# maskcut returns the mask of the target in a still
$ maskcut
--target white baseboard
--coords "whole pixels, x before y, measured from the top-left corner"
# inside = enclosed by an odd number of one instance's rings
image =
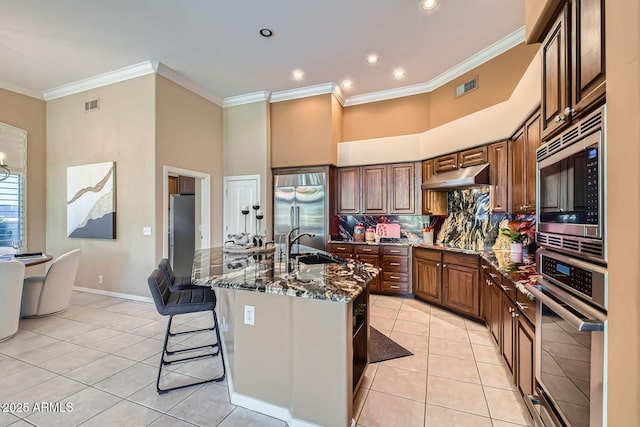
[[[83,287],[78,286],[74,286],[72,290],[94,294],[113,297],[129,300],[150,303],[155,303],[151,297],[146,297],[130,294],[109,291],[105,290]]]

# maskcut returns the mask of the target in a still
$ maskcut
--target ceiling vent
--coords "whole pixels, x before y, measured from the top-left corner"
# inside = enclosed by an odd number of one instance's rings
[[[85,113],[86,112],[94,111],[99,109],[99,98],[85,102],[84,109]]]
[[[470,80],[456,87],[456,97],[462,96],[463,95],[473,90],[477,89],[478,85],[477,83],[478,77],[476,76]]]

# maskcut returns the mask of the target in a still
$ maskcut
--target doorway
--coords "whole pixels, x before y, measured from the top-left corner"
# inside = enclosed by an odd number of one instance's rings
[[[256,228],[255,213],[252,208],[251,211],[246,217],[241,212],[242,206],[246,205],[250,207],[257,201],[260,201],[260,175],[243,175],[239,176],[226,176],[223,178],[224,190],[224,197],[223,204],[224,208],[223,229],[223,240],[227,240],[229,235],[243,232],[252,233],[256,233]],[[262,201],[261,206],[262,211],[266,209],[267,204]],[[264,221],[259,228],[265,229]],[[246,221],[246,230],[245,227],[245,219]]]
[[[207,248],[211,246],[211,233],[210,229],[211,219],[211,179],[210,174],[197,171],[190,170],[164,165],[163,168],[163,175],[162,226],[163,258],[169,258],[169,226],[170,218],[169,214],[170,196],[169,194],[173,179],[171,177],[181,176],[187,178],[193,178],[185,180],[193,183],[193,191],[195,198],[195,224],[196,236],[194,244],[194,249]]]

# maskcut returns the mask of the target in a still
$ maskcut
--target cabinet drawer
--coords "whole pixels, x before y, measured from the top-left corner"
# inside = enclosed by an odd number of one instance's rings
[[[455,264],[465,266],[469,266],[473,267],[475,265],[477,269],[478,258],[480,258],[476,255],[468,255],[449,252],[444,252],[443,257],[443,262],[446,264]]]
[[[379,254],[379,246],[375,245],[355,245],[354,248],[354,253],[357,254]]]
[[[409,286],[408,282],[401,282],[383,281],[382,288],[383,291],[391,292],[404,293],[408,293],[409,291]]]
[[[434,173],[438,173],[446,171],[453,170],[458,168],[458,158],[457,153],[453,153],[448,155],[442,156],[434,159]]]
[[[410,248],[401,246],[385,245],[387,246],[383,246],[383,254],[388,255],[404,256],[408,256]]]
[[[479,147],[463,151],[458,154],[458,164],[460,168],[467,167],[487,163],[487,146]]]
[[[440,262],[442,257],[442,253],[440,251],[424,249],[420,248],[416,248],[414,251],[414,257],[422,259],[427,260],[438,262]]]
[[[508,297],[512,304],[515,304],[516,299],[516,295],[518,292],[513,283],[508,279],[502,276],[501,281],[496,278],[496,282],[500,287],[505,295]]]
[[[394,256],[384,255],[382,265],[384,271],[395,272],[408,273],[408,257],[404,256]]]
[[[383,275],[383,279],[384,281],[393,282],[408,282],[409,278],[409,276],[407,273],[403,273],[393,272],[384,271]]]
[[[529,321],[534,325],[536,324],[536,301],[529,300],[525,295],[520,292],[516,292],[516,304],[520,310]]]

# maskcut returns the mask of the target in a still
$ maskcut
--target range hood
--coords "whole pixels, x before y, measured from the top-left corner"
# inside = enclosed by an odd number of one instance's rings
[[[479,165],[467,167],[449,171],[434,174],[420,186],[424,190],[437,190],[444,191],[485,185],[489,185],[489,164],[485,163]]]

